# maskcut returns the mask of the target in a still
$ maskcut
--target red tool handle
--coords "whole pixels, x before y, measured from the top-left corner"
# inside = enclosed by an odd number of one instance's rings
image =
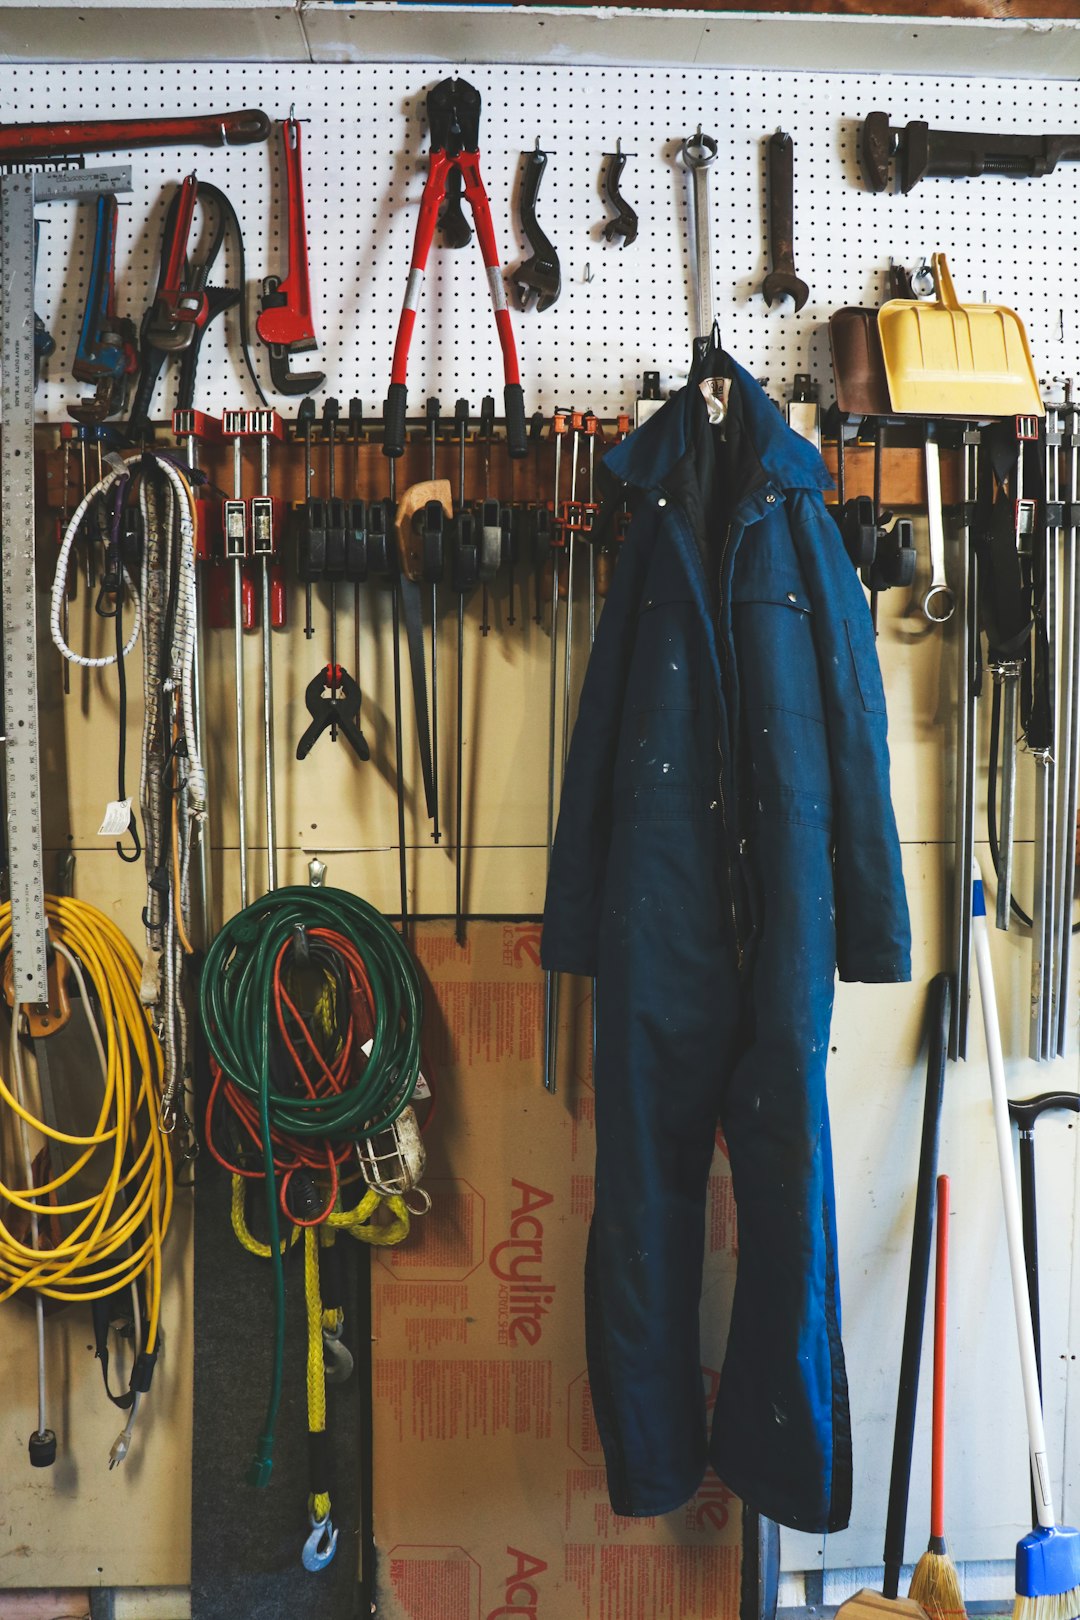
[[[276,629],[286,628],[287,623],[287,592],[284,563],[275,560],[270,567],[270,584],[271,628]]]
[[[517,356],[488,199],[482,180],[479,167],[480,153],[476,152],[461,152],[458,163],[462,178],[464,195],[472,209],[478,242],[488,274],[496,323],[504,362],[504,380],[507,385],[519,385],[520,377]]]
[[[167,306],[169,317],[174,321],[203,325],[208,308],[208,301],[205,292],[189,292],[187,285],[187,254],[198,190],[197,176],[193,173],[183,180],[178,196],[175,222],[170,241],[168,257],[162,269],[158,300]]]
[[[940,1175],[937,1180],[937,1209],[935,1299],[933,1364],[931,1531],[931,1538],[938,1540],[944,1539],[944,1479],[945,1401],[949,1197],[950,1183],[947,1175]]]
[[[288,272],[277,284],[276,292],[285,302],[264,308],[257,317],[256,325],[259,336],[266,343],[309,349],[316,348],[311,301],[301,163],[301,142],[300,125],[294,117],[282,123],[285,164],[288,223]]]
[[[250,564],[244,564],[241,573],[241,622],[243,630],[249,631],[257,627],[258,622],[257,615],[255,582]]]
[[[272,124],[262,110],[249,109],[233,112],[163,118],[0,125],[0,157],[33,159],[71,153],[105,151],[183,144],[210,146],[247,144],[268,140]]]

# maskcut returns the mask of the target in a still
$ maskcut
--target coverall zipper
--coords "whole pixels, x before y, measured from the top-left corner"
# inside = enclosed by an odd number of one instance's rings
[[[745,952],[736,903],[734,872],[730,850],[729,828],[724,787],[724,760],[719,739],[717,745],[720,767],[718,773],[718,788],[729,902],[736,950],[738,971],[743,971]],[[676,516],[695,554],[697,549],[688,520],[678,503],[674,502],[671,507],[672,515]],[[718,581],[723,577],[724,565],[731,540],[734,525],[729,523],[725,531],[719,558]],[[718,635],[717,642],[721,642],[724,667],[722,674],[730,671],[729,650]],[[722,589],[718,583],[718,611],[722,604]],[[724,695],[721,690],[721,702]]]

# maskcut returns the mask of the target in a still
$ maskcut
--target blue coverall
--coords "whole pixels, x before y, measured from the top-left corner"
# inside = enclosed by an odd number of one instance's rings
[[[708,1464],[756,1512],[803,1531],[841,1530],[851,1514],[851,1436],[840,1323],[833,1182],[825,1081],[834,979],[890,982],[910,978],[910,931],[889,781],[884,694],[866,600],[821,493],[831,482],[817,450],[791,431],[755,381],[731,361],[726,423],[712,426],[699,388],[688,386],[604,459],[608,473],[630,486],[634,515],[595,640],[570,750],[547,893],[542,950],[545,968],[597,977],[596,1196],[586,1264],[586,1329],[590,1382],[613,1508],[620,1515],[664,1514],[692,1497]],[[700,1365],[699,1316],[707,1184],[718,1120],[729,1150],[738,1223],[738,1268],[728,1340],[710,1440]]]

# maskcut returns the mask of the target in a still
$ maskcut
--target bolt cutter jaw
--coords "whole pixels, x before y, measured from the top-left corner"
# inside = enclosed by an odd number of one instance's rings
[[[478,151],[481,98],[479,91],[464,79],[451,77],[438,83],[427,95],[427,111],[432,150],[441,150],[454,159],[464,151],[474,152]]]

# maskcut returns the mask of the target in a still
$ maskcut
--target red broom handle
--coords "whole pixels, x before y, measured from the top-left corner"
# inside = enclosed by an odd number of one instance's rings
[[[937,1181],[936,1261],[933,1372],[931,1528],[931,1538],[944,1538],[944,1469],[948,1243],[949,1201],[949,1177],[941,1174]]]

